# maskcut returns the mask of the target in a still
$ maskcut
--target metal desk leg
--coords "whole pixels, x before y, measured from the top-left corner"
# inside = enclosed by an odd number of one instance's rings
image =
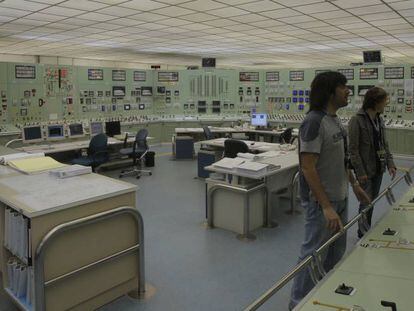
[[[266,177],[264,180],[265,186],[266,184],[265,203],[265,223],[264,227],[269,228],[274,228],[278,226],[278,223],[272,220],[272,205],[270,201],[271,201],[271,193],[269,188],[268,187],[268,181]]]
[[[251,233],[250,233],[249,229],[250,221],[250,206],[249,193],[245,193],[244,204],[244,213],[243,218],[244,222],[243,229],[243,234],[236,235],[238,239],[244,241],[254,241],[257,237]]]

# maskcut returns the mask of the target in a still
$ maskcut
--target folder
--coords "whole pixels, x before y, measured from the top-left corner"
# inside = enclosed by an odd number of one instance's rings
[[[57,161],[50,157],[35,157],[37,158],[20,159],[9,161],[8,164],[11,167],[23,173],[28,174],[33,174],[45,171],[62,167],[66,166],[66,165]]]

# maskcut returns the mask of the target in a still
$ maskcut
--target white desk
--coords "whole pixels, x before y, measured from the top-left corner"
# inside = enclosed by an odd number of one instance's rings
[[[262,152],[270,151],[272,150],[276,151],[281,150],[287,150],[292,146],[290,145],[284,144],[286,145],[281,145],[277,143],[259,142],[255,141],[243,140],[251,151]],[[227,139],[228,138],[216,138],[218,139],[205,140],[200,142],[201,145],[204,145],[219,148],[224,148],[224,144]],[[296,147],[291,147],[294,148]]]
[[[414,271],[412,267],[414,260],[414,219],[413,210],[402,210],[403,204],[405,209],[412,209],[406,204],[413,196],[414,188],[410,188],[406,193],[376,225],[370,230],[347,257],[342,259],[332,272],[308,294],[295,310],[317,311],[324,310],[348,310],[354,305],[359,305],[367,311],[374,310],[388,310],[380,305],[381,300],[395,302],[399,311],[411,311],[413,303],[412,290],[414,283]],[[335,289],[342,283],[356,288],[355,295],[347,296],[334,293]],[[397,232],[395,236],[383,235],[384,231],[389,228]],[[336,308],[314,304],[314,300],[323,303],[338,307]]]

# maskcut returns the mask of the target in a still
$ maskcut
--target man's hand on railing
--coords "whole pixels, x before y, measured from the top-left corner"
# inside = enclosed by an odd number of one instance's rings
[[[352,185],[352,187],[353,191],[359,202],[364,205],[367,205],[372,202],[371,201],[370,197],[368,195],[362,188],[358,183],[356,183]]]

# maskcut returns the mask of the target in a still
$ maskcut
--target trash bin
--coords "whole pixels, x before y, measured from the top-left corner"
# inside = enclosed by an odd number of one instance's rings
[[[148,151],[145,156],[145,166],[148,167],[154,167],[155,165],[155,152],[151,151]]]

